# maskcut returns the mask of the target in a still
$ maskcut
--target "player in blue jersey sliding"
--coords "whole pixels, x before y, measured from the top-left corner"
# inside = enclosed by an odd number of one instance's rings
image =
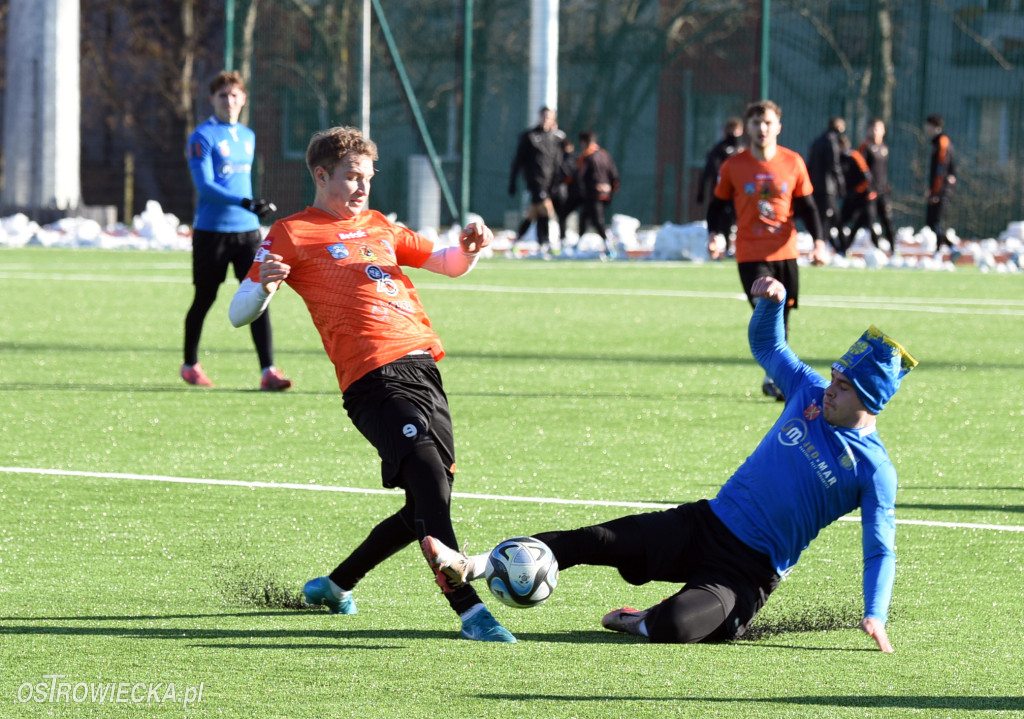
[[[608,629],[648,637],[652,642],[675,643],[723,641],[741,637],[783,577],[792,569],[804,548],[829,524],[860,507],[862,528],[864,616],[860,626],[884,652],[893,652],[885,627],[892,591],[895,566],[895,501],[897,481],[895,469],[878,435],[875,419],[917,362],[907,351],[873,326],[832,366],[829,380],[799,360],[786,343],[783,318],[786,290],[780,281],[764,276],[753,283],[751,296],[759,298],[747,331],[753,355],[784,392],[786,402],[782,414],[758,446],[713,499],[684,504],[665,511],[629,516],[577,530],[546,532],[534,535],[552,549],[561,570],[581,564],[612,566],[631,584],[659,581],[686,583],[680,591],[645,611],[626,607],[606,614],[601,623]],[[466,556],[427,536],[420,546],[443,588],[453,588],[483,575],[487,554]]]
[[[191,385],[212,387],[213,383],[198,362],[198,349],[205,317],[212,306],[230,265],[239,282],[246,276],[261,241],[260,219],[277,209],[268,199],[253,199],[251,179],[252,164],[255,156],[255,133],[238,120],[247,98],[244,79],[237,73],[224,71],[218,74],[210,83],[210,98],[215,112],[190,135],[187,146],[188,165],[198,196],[193,228],[193,269],[194,299],[185,319],[183,379]],[[269,316],[265,313],[251,324],[251,332],[261,369],[260,390],[286,391],[293,384],[274,366],[272,334]]]

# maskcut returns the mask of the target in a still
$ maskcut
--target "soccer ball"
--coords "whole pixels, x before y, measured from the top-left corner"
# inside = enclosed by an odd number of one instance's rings
[[[488,555],[485,573],[486,584],[493,595],[506,605],[517,608],[527,608],[539,605],[551,595],[557,584],[558,574],[558,564],[550,548],[542,542],[531,537],[517,537],[500,542]]]

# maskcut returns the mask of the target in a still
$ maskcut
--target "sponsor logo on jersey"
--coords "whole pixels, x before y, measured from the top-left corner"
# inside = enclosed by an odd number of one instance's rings
[[[797,418],[791,418],[781,426],[778,437],[781,444],[788,447],[796,447],[806,459],[811,469],[826,490],[836,484],[838,479],[828,464],[821,456],[819,449],[808,438],[808,431],[804,420]]]
[[[804,422],[797,418],[791,418],[780,428],[779,441],[785,446],[795,446],[802,443],[807,434],[807,428]]]
[[[266,256],[269,252],[269,250],[267,247],[261,246],[257,251],[254,257],[254,263],[261,263],[265,260]]]
[[[406,316],[412,316],[415,311],[412,302],[408,300],[387,300],[385,301],[376,301],[371,308],[371,314],[376,317],[384,320],[389,321],[393,312]]]
[[[226,177],[235,174],[251,174],[251,164],[245,163],[233,163],[229,160],[221,163],[217,170],[219,176]]]
[[[389,274],[385,272],[377,265],[368,265],[366,269],[366,273],[369,278],[377,283],[377,291],[392,297],[399,293],[398,285],[392,280]]]
[[[840,466],[847,470],[851,470],[855,467],[856,461],[852,454],[852,450],[847,446],[846,450],[838,459]]]
[[[418,433],[418,428],[413,424],[409,423],[402,427],[402,434],[406,437],[411,439],[416,437]]]
[[[337,236],[339,240],[348,240],[364,238],[368,236],[367,230],[354,230],[356,231],[338,232]]]
[[[230,148],[229,144],[227,140],[221,140],[218,144],[218,149],[220,153],[223,157],[228,157],[230,154]]]
[[[334,259],[343,260],[349,257],[349,249],[342,243],[336,243],[327,247],[328,251]]]

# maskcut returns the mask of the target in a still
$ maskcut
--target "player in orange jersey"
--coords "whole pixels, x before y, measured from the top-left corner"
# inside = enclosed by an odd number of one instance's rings
[[[781,129],[781,108],[769,99],[747,105],[744,118],[749,150],[733,155],[721,165],[717,184],[708,207],[707,224],[709,228],[718,228],[727,203],[731,202],[735,208],[736,222],[735,255],[742,285],[752,307],[756,301],[751,292],[752,284],[760,277],[774,277],[786,286],[787,296],[784,318],[788,338],[789,311],[798,306],[799,290],[797,232],[794,221],[798,212],[814,242],[810,258],[814,265],[826,263],[827,251],[808,173],[802,157],[798,153],[778,145],[777,139]],[[727,249],[720,247],[715,232],[709,231],[708,249],[712,259],[719,259]],[[770,376],[765,376],[761,392],[782,401],[784,397]]]
[[[455,469],[454,439],[448,403],[436,364],[445,354],[412,283],[400,267],[409,265],[453,277],[467,274],[494,235],[483,223],[469,223],[460,236],[460,246],[435,250],[432,241],[394,223],[367,206],[378,148],[355,128],[337,127],[313,135],[305,158],[317,190],[312,207],[274,223],[228,310],[233,324],[238,327],[259,317],[284,281],[303,298],[335,369],[348,416],[381,456],[383,486],[403,488],[406,498],[401,509],[375,526],[367,537],[330,575],[308,581],[303,591],[310,604],[323,604],[335,613],[356,614],[352,590],[365,574],[404,547],[429,535],[442,535],[450,546],[458,546],[450,516],[450,501]],[[444,595],[462,620],[461,636],[472,640],[514,642],[516,638],[496,621],[473,590],[460,588]]]

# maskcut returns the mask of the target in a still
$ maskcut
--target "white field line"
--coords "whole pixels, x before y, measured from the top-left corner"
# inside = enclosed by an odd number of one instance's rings
[[[52,476],[84,477],[114,480],[132,480],[184,484],[238,487],[250,489],[282,489],[306,491],[335,492],[370,495],[374,494],[396,495],[399,490],[357,488],[322,485],[177,477],[123,473],[113,473],[17,467],[0,467],[0,474],[28,474]],[[677,505],[669,503],[614,501],[516,496],[453,492],[453,498],[506,502],[611,507],[645,509],[667,509]],[[1015,532],[1024,532],[1024,526],[897,519],[897,524],[958,529],[968,529]],[[839,520],[860,522],[859,517],[847,515]]]
[[[878,298],[827,296],[818,297],[806,295],[801,298],[801,305],[815,307],[968,315],[1024,316],[1024,300],[1002,299],[940,298]],[[433,291],[479,292],[505,294],[566,295],[715,299],[726,299],[747,302],[743,293],[700,291],[609,288],[537,287],[523,287],[468,284],[436,284],[428,282],[418,282],[416,287]],[[32,272],[6,272],[0,272],[0,279],[76,282],[154,283],[191,284],[191,276],[154,276],[92,275]]]

